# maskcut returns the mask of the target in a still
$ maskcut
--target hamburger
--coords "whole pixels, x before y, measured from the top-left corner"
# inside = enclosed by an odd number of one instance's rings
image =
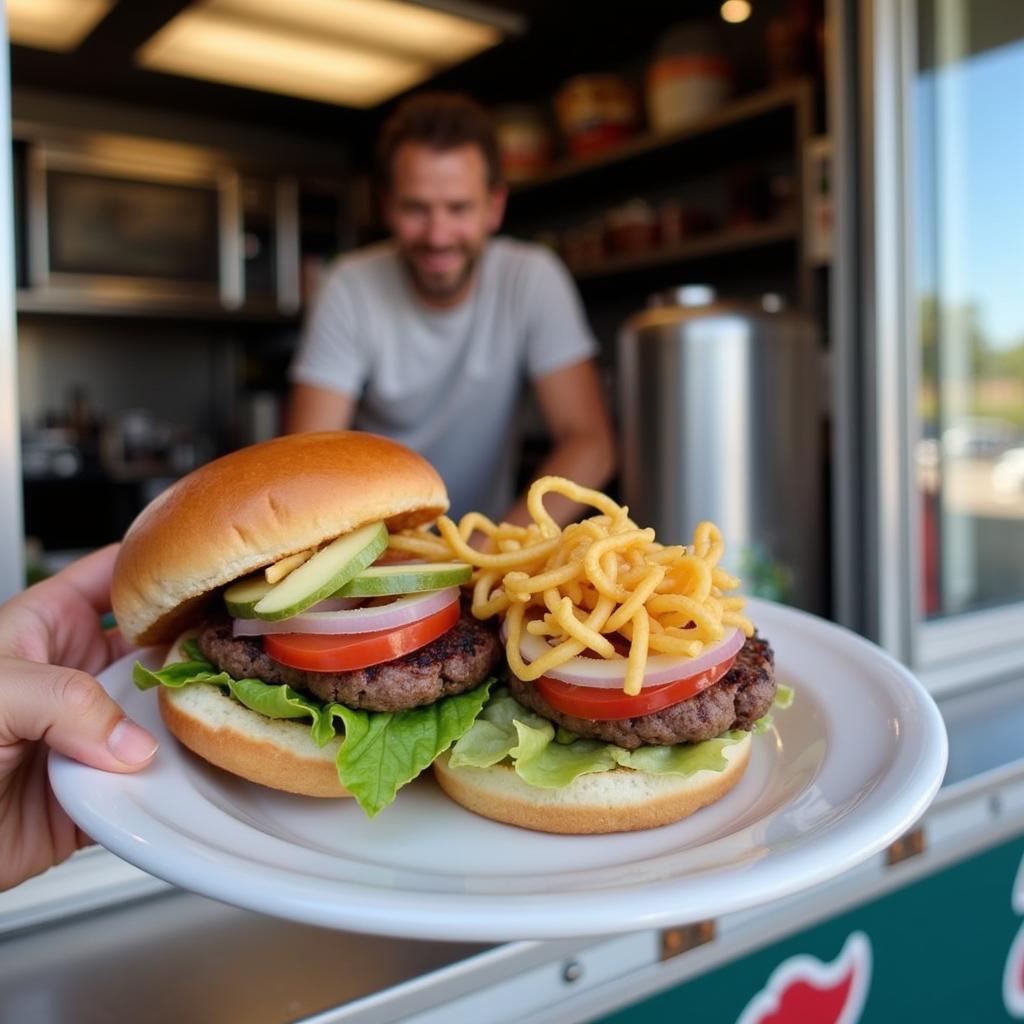
[[[645,829],[675,822],[720,799],[741,781],[750,759],[754,733],[768,728],[772,706],[788,704],[792,691],[776,685],[772,647],[739,612],[743,600],[727,593],[740,583],[717,566],[723,543],[713,524],[700,524],[691,547],[669,549],[655,543],[653,530],[640,530],[610,498],[553,477],[535,483],[534,534],[518,533],[524,547],[544,556],[513,567],[498,552],[505,526],[493,528],[491,542],[478,555],[461,541],[467,531],[442,518],[441,531],[453,552],[476,564],[474,609],[482,617],[501,618],[508,665],[477,721],[433,766],[434,775],[449,797],[473,812],[498,821],[545,832],[587,834]],[[541,512],[540,495],[551,489],[604,510],[604,514],[561,531]],[[618,586],[606,571],[618,551],[619,573],[632,574],[631,589]],[[685,655],[648,652],[649,643],[693,652]],[[583,625],[603,623],[588,649]],[[636,631],[637,613],[652,624],[649,631]],[[605,597],[619,590],[618,605]],[[556,648],[572,656],[553,659]],[[702,644],[684,638],[704,634]],[[704,569],[688,572],[699,561]]]
[[[587,687],[545,679],[537,682],[521,681],[510,673],[506,688],[497,690],[477,723],[505,735],[503,758],[492,761],[501,741],[487,745],[473,730],[434,763],[434,775],[450,798],[482,816],[535,830],[567,834],[607,833],[645,829],[676,822],[723,797],[740,781],[749,763],[753,732],[764,730],[777,695],[772,648],[757,636],[745,640],[738,654],[726,659],[724,674],[705,689],[658,710],[644,712],[645,701],[624,696],[618,709],[598,708],[588,702]]]
[[[164,666],[154,672],[137,662],[132,677],[141,689],[157,688],[161,715],[169,731],[196,755],[235,775],[272,788],[317,797],[354,797],[371,817],[471,726],[485,701],[502,651],[493,623],[481,623],[463,610],[459,587],[472,571],[465,563],[396,561],[388,538],[397,532],[427,526],[449,507],[444,484],[428,461],[396,442],[360,431],[290,435],[233,452],[190,472],[146,507],[126,532],[114,569],[111,604],[122,632],[137,645],[170,643]]]

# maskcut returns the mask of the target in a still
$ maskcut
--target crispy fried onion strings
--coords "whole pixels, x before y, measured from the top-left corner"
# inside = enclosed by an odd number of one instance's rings
[[[476,511],[464,515],[458,524],[445,515],[437,521],[437,534],[427,527],[391,535],[390,546],[397,552],[430,560],[461,559],[473,565],[471,610],[478,619],[504,615],[507,659],[512,670],[522,680],[535,680],[586,651],[602,658],[624,662],[624,693],[635,695],[641,691],[648,654],[657,653],[692,658],[720,640],[731,626],[750,636],[754,627],[742,614],[743,598],[729,593],[739,587],[739,580],[718,566],[725,548],[718,528],[711,522],[699,523],[690,546],[658,544],[653,529],[641,529],[629,518],[628,510],[605,495],[556,476],[539,478],[529,490],[527,504],[532,521],[528,526],[494,522]],[[598,514],[560,529],[544,507],[544,496],[554,492],[597,510]],[[524,631],[544,637],[550,649],[530,663],[523,661],[519,643]],[[628,656],[620,654],[613,641],[614,633],[628,640]],[[484,536],[481,550],[469,542],[476,531]]]

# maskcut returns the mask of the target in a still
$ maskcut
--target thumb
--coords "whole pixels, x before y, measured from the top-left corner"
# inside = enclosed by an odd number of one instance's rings
[[[156,752],[157,740],[129,718],[96,680],[86,673],[73,669],[11,659],[0,659],[0,746],[23,741],[43,741],[66,756],[94,767],[115,772],[134,771],[148,763]]]

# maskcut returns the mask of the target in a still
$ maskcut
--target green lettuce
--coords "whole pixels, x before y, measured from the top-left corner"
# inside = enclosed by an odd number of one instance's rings
[[[792,704],[795,698],[795,692],[793,688],[787,685],[781,683],[777,685],[776,695],[774,701],[774,706],[782,710],[788,709]]]
[[[626,767],[654,774],[688,776],[704,770],[721,771],[727,764],[725,749],[743,739],[745,732],[738,729],[700,743],[665,746],[643,746],[631,751],[602,741],[576,737],[563,727],[556,730],[552,723],[523,707],[502,687],[495,691],[468,731],[454,744],[450,757],[451,767],[488,767],[508,760],[523,781],[540,788],[559,788],[568,785],[580,775]],[[793,702],[793,690],[779,685],[775,705],[783,709]],[[772,722],[767,714],[755,724],[755,732],[766,732]]]
[[[236,680],[205,659],[194,640],[183,643],[187,659],[153,672],[137,662],[133,669],[133,682],[142,690],[161,685],[174,688],[201,683],[216,685],[247,707],[271,719],[308,719],[313,741],[322,748],[337,735],[343,736],[336,762],[339,778],[370,818],[394,800],[397,790],[420,774],[439,755],[470,728],[486,702],[493,677],[467,693],[443,698],[431,705],[400,712],[373,712],[353,709],[335,702],[321,702],[282,684],[269,684],[254,678]]]

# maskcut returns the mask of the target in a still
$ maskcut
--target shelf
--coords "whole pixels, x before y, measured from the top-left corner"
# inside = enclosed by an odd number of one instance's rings
[[[572,271],[576,280],[582,282],[694,261],[776,245],[796,242],[799,237],[798,222],[794,219],[741,228],[733,228],[707,234],[672,246],[655,249],[648,252],[611,257],[596,265]]]
[[[809,80],[799,79],[786,84],[739,98],[723,106],[714,113],[684,128],[672,133],[648,133],[635,137],[612,149],[590,156],[563,160],[530,179],[512,184],[509,189],[513,196],[519,196],[593,172],[622,164],[691,141],[696,141],[715,133],[767,116],[784,112],[787,107],[793,107],[798,114],[810,109],[813,85]]]
[[[228,310],[217,304],[194,299],[183,299],[172,302],[153,301],[122,303],[92,301],[65,296],[57,297],[36,294],[30,289],[18,289],[16,301],[16,313],[20,316],[31,316],[128,320],[133,319],[150,320],[155,319],[194,322],[283,325],[299,324],[301,318],[299,314],[286,314],[266,305],[234,310]]]

